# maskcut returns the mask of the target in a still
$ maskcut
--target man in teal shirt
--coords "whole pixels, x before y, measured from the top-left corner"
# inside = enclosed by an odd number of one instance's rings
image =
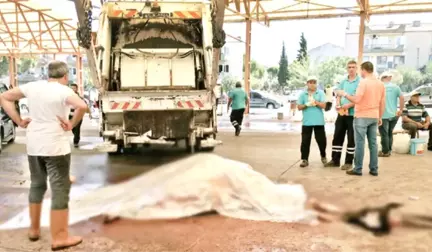
[[[384,72],[381,76],[381,80],[384,84],[385,88],[385,97],[386,101],[385,106],[385,110],[382,119],[382,123],[380,127],[379,125],[379,130],[381,138],[382,151],[377,156],[384,157],[388,157],[391,155],[393,139],[393,130],[396,125],[398,120],[402,113],[404,106],[404,99],[400,88],[395,84],[391,83],[392,75],[388,72]],[[399,111],[397,108],[397,102],[399,98]]]
[[[340,168],[343,170],[347,170],[351,168],[353,163],[355,147],[353,123],[354,119],[354,104],[343,97],[342,98],[338,97],[336,101],[336,110],[339,112],[335,124],[335,129],[332,144],[332,160],[325,165],[325,167],[339,167],[345,138],[347,136],[348,141],[344,165]],[[355,95],[358,86],[361,78],[357,74],[357,63],[353,60],[348,62],[347,67],[348,74],[347,78],[340,82],[336,90],[344,90],[348,94]]]
[[[307,90],[300,93],[297,103],[298,103],[298,110],[301,110],[303,114],[302,126],[301,159],[302,161],[299,167],[306,167],[309,165],[308,160],[309,157],[312,134],[314,132],[316,141],[319,147],[321,158],[323,164],[327,163],[326,154],[326,146],[327,144],[325,130],[325,122],[323,109],[326,107],[326,97],[323,91],[317,89],[317,78],[313,77],[309,77],[307,80]]]
[[[227,110],[228,113],[230,106],[232,109],[230,117],[230,120],[235,129],[235,136],[239,136],[243,119],[243,116],[245,112],[245,109],[248,105],[249,99],[247,94],[243,88],[240,82],[237,82],[236,85],[235,89],[231,90],[229,93],[229,98]]]

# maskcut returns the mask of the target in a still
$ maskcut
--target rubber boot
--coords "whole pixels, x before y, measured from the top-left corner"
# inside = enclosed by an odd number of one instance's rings
[[[68,229],[68,222],[69,212],[68,208],[63,210],[51,210],[51,216],[50,225],[52,240],[52,251],[56,251],[61,250],[78,245],[82,242],[82,237],[76,236],[69,236]]]
[[[30,223],[31,221],[30,228],[28,233],[28,237],[30,241],[38,241],[40,237],[40,222],[42,206],[42,203],[31,203],[30,202],[29,207]]]

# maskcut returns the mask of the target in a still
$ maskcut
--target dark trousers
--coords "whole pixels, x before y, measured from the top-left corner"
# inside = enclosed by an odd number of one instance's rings
[[[82,119],[72,130],[72,132],[74,136],[73,142],[74,144],[78,144],[80,140],[80,130],[82,122]],[[69,117],[69,120],[73,119],[71,118],[73,117]]]
[[[301,151],[301,159],[304,160],[308,160],[309,157],[312,134],[314,132],[316,142],[317,142],[320,152],[321,157],[326,157],[326,149],[327,143],[326,138],[325,129],[324,125],[320,126],[302,126],[302,131],[301,136],[302,134]]]
[[[394,117],[392,118],[386,119],[382,119],[382,124],[383,125],[379,126],[379,131],[381,139],[382,152],[386,154],[392,151],[393,137],[393,131],[398,121],[399,117]]]
[[[345,160],[345,164],[351,164],[353,163],[355,148],[354,133],[353,124],[354,116],[346,116],[338,115],[335,124],[335,130],[333,139],[332,144],[332,161],[339,166],[343,148],[345,137],[346,135],[348,139],[348,142]]]
[[[31,180],[29,199],[29,202],[38,204],[42,203],[47,187],[47,178],[48,176],[51,190],[51,209],[56,210],[68,209],[69,196],[71,185],[69,174],[70,166],[70,160],[71,154],[56,156],[28,156]]]
[[[245,110],[244,108],[242,109],[236,109],[231,111],[230,120],[232,124],[236,129],[240,127],[242,124],[243,119]]]

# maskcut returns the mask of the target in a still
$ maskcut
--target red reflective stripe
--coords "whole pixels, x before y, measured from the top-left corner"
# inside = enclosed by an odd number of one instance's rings
[[[193,108],[194,107],[191,101],[186,101],[186,105],[187,104],[189,108]]]
[[[124,110],[128,109],[130,103],[129,102],[125,102],[122,107],[122,110]]]
[[[117,108],[119,105],[119,103],[114,102],[111,107],[111,109],[117,109]]]
[[[134,16],[137,12],[137,10],[130,10],[126,13],[125,17],[129,18]]]
[[[177,104],[178,107],[183,108],[184,107],[181,101],[178,101]]]
[[[189,11],[189,14],[194,18],[200,18],[200,15],[196,12]]]
[[[136,102],[134,106],[133,105],[133,109],[137,109],[141,106],[141,102]]]
[[[182,12],[176,11],[178,12],[174,12],[174,14],[181,18],[186,18],[186,17]]]
[[[199,100],[197,100],[195,101],[200,108],[204,107],[204,104]]]
[[[120,16],[121,13],[122,15],[122,10],[114,10],[113,13],[114,16]]]

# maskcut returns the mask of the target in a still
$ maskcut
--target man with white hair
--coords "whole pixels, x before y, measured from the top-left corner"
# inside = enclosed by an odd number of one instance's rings
[[[402,114],[402,111],[404,107],[404,99],[400,88],[395,84],[391,83],[392,76],[390,72],[383,72],[380,78],[384,84],[385,90],[385,110],[382,119],[382,123],[379,127],[380,137],[381,135],[381,141],[382,151],[377,155],[380,157],[388,157],[391,155],[393,140],[393,130],[397,123],[399,118]],[[399,111],[397,108],[397,103],[399,99]]]
[[[40,239],[40,222],[43,198],[47,189],[47,178],[49,178],[51,193],[51,214],[50,218],[51,246],[53,251],[65,249],[82,243],[82,238],[77,236],[70,236],[68,232],[68,220],[69,214],[68,207],[71,184],[69,176],[70,168],[71,148],[67,131],[71,131],[81,120],[87,108],[86,103],[67,86],[69,69],[66,63],[59,61],[54,61],[48,64],[48,81],[42,81],[30,83],[16,87],[0,95],[0,102],[5,111],[17,125],[27,129],[26,135],[27,139],[27,150],[31,181],[29,197],[29,207],[31,223],[28,235],[29,240],[36,241]],[[24,97],[28,99],[30,121],[29,119],[22,119],[15,107],[14,102]],[[73,118],[69,121],[70,106],[76,109]]]

